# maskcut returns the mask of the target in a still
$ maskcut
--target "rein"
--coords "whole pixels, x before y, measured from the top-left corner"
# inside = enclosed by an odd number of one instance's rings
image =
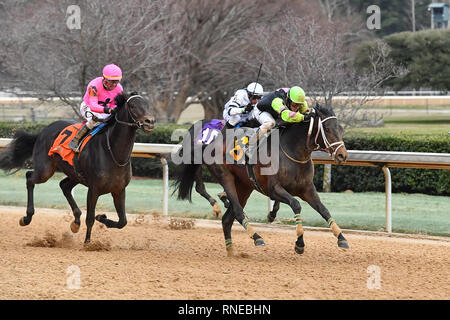
[[[129,126],[131,127],[140,128],[142,127],[142,123],[134,119],[133,115],[128,108],[128,102],[133,98],[139,97],[142,98],[142,96],[138,95],[134,95],[130,97],[129,97],[126,102],[126,109],[133,121],[132,123],[118,120],[117,116],[117,112],[115,115],[115,119],[117,123]],[[107,138],[107,147],[111,156],[112,159],[115,164],[120,167],[123,167],[129,164],[131,157],[131,151],[125,163],[119,163],[116,159],[113,153],[110,145],[109,132],[106,134]]]
[[[323,123],[331,119],[336,119],[337,121],[337,116],[331,116],[322,120],[319,116],[318,121],[318,128],[315,137],[314,143],[316,147],[312,151],[318,150],[330,153],[331,159],[334,160],[336,153],[340,148],[344,146],[344,141],[338,141],[333,143],[329,143],[324,130]],[[288,155],[283,148],[280,142],[280,148],[284,155],[290,160],[296,163],[303,164],[308,163],[311,159],[311,153],[308,159],[304,160],[298,160]],[[309,125],[307,141],[306,145],[309,146],[310,139],[315,122],[313,116],[310,120],[310,125]],[[320,146],[317,142],[317,139],[320,132],[326,148],[320,148]],[[337,146],[337,148],[333,147]]]

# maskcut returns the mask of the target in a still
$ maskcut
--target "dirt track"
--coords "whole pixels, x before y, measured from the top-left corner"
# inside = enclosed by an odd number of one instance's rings
[[[231,258],[226,256],[220,222],[196,221],[193,229],[175,230],[170,228],[167,219],[129,215],[129,223],[123,230],[103,229],[97,221],[92,234],[93,251],[87,251],[82,244],[85,234],[84,220],[78,234],[70,233],[68,211],[37,209],[31,225],[21,228],[17,221],[26,212],[24,208],[0,207],[0,299],[245,299],[423,299],[450,299],[450,241],[425,240],[346,234],[351,250],[343,251],[337,248],[336,241],[331,232],[305,231],[306,250],[302,256],[294,253],[295,232],[293,228],[284,228],[280,231],[265,228],[260,231],[268,246],[256,249],[241,226],[235,224],[232,235],[236,256]],[[80,289],[68,289],[67,280],[73,276],[66,271],[72,264],[80,268]],[[367,268],[372,265],[379,267],[380,289],[371,280],[375,275]]]

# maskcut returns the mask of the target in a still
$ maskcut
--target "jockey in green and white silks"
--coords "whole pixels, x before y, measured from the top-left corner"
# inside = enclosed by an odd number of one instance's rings
[[[229,128],[238,126],[239,124],[250,120],[254,117],[252,112],[256,104],[260,100],[263,95],[263,88],[261,84],[254,82],[248,85],[247,88],[237,90],[235,93],[226,104],[223,112],[223,116],[226,121]]]
[[[304,90],[300,86],[295,86],[290,88],[281,88],[264,96],[257,104],[253,111],[253,116],[260,124],[260,126],[255,134],[250,139],[246,153],[249,158],[252,154],[256,146],[256,143],[261,136],[274,127],[276,123],[275,119],[280,118],[287,122],[299,122],[307,120],[312,116],[309,113],[310,110],[307,103]]]

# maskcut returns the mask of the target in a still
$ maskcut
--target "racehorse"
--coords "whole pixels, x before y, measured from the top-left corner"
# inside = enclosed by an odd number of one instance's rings
[[[31,222],[34,212],[34,186],[47,181],[54,174],[56,170],[64,172],[67,177],[60,182],[60,187],[72,210],[75,219],[71,224],[71,229],[75,234],[79,229],[81,212],[71,193],[72,189],[80,183],[88,187],[87,198],[86,233],[85,244],[90,242],[92,228],[95,220],[105,224],[109,228],[123,228],[127,223],[125,211],[125,189],[131,178],[131,154],[136,136],[136,132],[139,127],[149,134],[153,130],[155,121],[148,104],[141,96],[134,92],[130,94],[121,94],[116,97],[116,107],[103,132],[95,134],[76,158],[73,166],[63,160],[59,154],[48,155],[50,149],[62,130],[75,122],[73,121],[57,121],[50,124],[37,134],[29,134],[22,130],[17,131],[13,140],[0,155],[0,168],[7,171],[17,168],[22,168],[26,160],[32,157],[33,169],[26,172],[27,200],[26,216],[22,217],[19,222],[21,226],[26,226]],[[106,214],[95,216],[95,208],[99,196],[110,192],[119,218],[118,222],[107,219]]]
[[[270,154],[271,158],[278,162],[279,170],[273,174],[265,175],[260,172],[271,164],[261,164],[260,159],[253,165],[254,179],[250,179],[245,165],[226,162],[227,144],[224,140],[216,139],[215,143],[220,143],[224,163],[214,163],[207,166],[211,173],[224,188],[231,205],[222,217],[222,225],[225,239],[225,243],[228,255],[233,255],[231,232],[232,225],[235,218],[244,228],[256,246],[265,245],[264,239],[255,232],[243,210],[251,193],[256,189],[276,201],[275,205],[279,206],[279,202],[287,204],[293,209],[295,219],[297,236],[294,248],[296,253],[303,254],[305,245],[303,237],[304,233],[302,223],[300,202],[293,197],[298,196],[305,201],[323,217],[338,240],[338,248],[349,248],[348,243],[338,225],[332,218],[328,210],[321,202],[313,183],[314,167],[311,158],[311,153],[318,149],[329,153],[337,163],[345,162],[347,158],[347,151],[342,140],[343,134],[343,129],[339,124],[332,108],[316,105],[314,109],[315,116],[308,122],[288,124],[278,127],[279,133],[279,147],[275,155]],[[189,199],[194,180],[193,175],[198,164],[183,164],[183,169],[177,179],[177,191],[180,199]],[[271,141],[273,134],[264,141],[269,145],[277,141]],[[278,208],[274,208],[274,215]]]

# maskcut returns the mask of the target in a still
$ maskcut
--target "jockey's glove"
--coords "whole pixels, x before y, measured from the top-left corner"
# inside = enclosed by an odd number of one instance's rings
[[[110,108],[105,106],[104,109],[104,113],[107,114],[111,114],[111,110],[113,109]]]
[[[303,114],[303,121],[307,121],[311,119],[313,116],[314,118],[315,113],[314,112],[310,112],[306,114]]]
[[[254,107],[253,104],[249,103],[245,108],[245,113],[248,113],[252,111]]]

